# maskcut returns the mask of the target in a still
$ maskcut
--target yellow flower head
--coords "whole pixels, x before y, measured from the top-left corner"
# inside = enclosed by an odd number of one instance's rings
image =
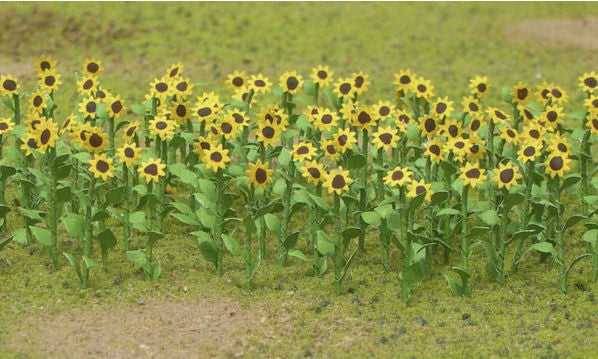
[[[469,185],[471,188],[475,188],[483,183],[487,179],[487,175],[485,173],[485,169],[480,168],[479,164],[465,163],[465,166],[461,168],[459,178],[463,180],[465,186]]]
[[[333,136],[333,142],[336,150],[341,153],[345,153],[347,150],[351,150],[357,142],[356,136],[354,132],[349,129],[343,129],[339,128]]]
[[[355,89],[353,83],[353,79],[349,78],[345,78],[339,80],[335,83],[334,92],[338,97],[352,97],[355,92]]]
[[[393,129],[389,126],[385,127],[378,127],[377,131],[373,133],[373,138],[372,143],[379,149],[389,150],[397,148],[400,137],[397,133],[395,129]]]
[[[424,182],[426,181],[422,179],[418,181],[412,180],[408,186],[408,190],[407,195],[408,198],[415,198],[425,192],[425,198],[423,199],[427,202],[431,202],[431,199],[434,192],[431,188],[431,184]]]
[[[106,156],[106,154],[95,154],[93,158],[89,162],[90,167],[89,168],[90,172],[94,175],[95,178],[101,178],[104,182],[109,178],[113,178],[114,176],[115,167],[113,165],[113,159]]]
[[[152,182],[158,183],[160,178],[166,176],[165,170],[167,165],[162,163],[160,158],[156,159],[150,157],[146,162],[142,162],[138,169],[138,172],[141,179],[145,179],[146,183],[150,183]]]
[[[158,116],[149,121],[149,131],[152,136],[158,137],[163,141],[171,139],[174,135],[176,128],[175,124],[173,120],[168,119],[168,117],[164,115]]]
[[[125,101],[121,99],[121,97],[117,95],[112,95],[107,97],[104,101],[106,105],[106,110],[109,116],[117,119],[121,117],[126,112]]]
[[[41,56],[39,60],[36,63],[35,70],[38,74],[42,73],[47,70],[55,70],[56,68],[57,62],[46,56]]]
[[[433,115],[441,118],[446,116],[450,116],[453,110],[454,110],[453,105],[453,101],[449,101],[447,96],[443,98],[437,98],[437,100],[433,103],[431,107],[432,109],[431,111]]]
[[[497,184],[499,188],[505,188],[509,191],[512,186],[517,186],[519,181],[522,177],[519,172],[518,167],[514,167],[510,162],[506,164],[500,163],[498,168],[493,169],[493,173],[494,175],[493,179]]]
[[[524,104],[528,102],[530,100],[531,96],[531,91],[528,85],[524,83],[520,82],[515,86],[513,88],[511,94],[512,98],[512,102],[518,104]]]
[[[117,153],[120,160],[123,163],[128,167],[136,166],[141,158],[141,148],[134,143],[129,143],[124,145],[118,149]]]
[[[308,182],[315,184],[322,183],[325,179],[326,173],[324,169],[322,164],[320,164],[316,161],[306,161],[302,171],[302,176],[307,178]]]
[[[594,93],[597,89],[598,91],[598,75],[595,71],[591,71],[591,72],[584,73],[579,79],[580,83],[580,87],[585,91],[592,93]]]
[[[264,94],[269,92],[272,84],[268,78],[264,76],[260,73],[260,74],[251,76],[248,85],[249,88],[254,90],[255,93],[260,93]]]
[[[438,138],[434,138],[426,144],[425,149],[424,155],[428,157],[434,162],[439,163],[444,159],[443,144]]]
[[[223,149],[222,145],[215,145],[210,147],[212,148],[205,150],[203,155],[202,160],[206,165],[206,169],[216,172],[220,169],[225,169],[228,162],[230,162],[230,158],[228,155],[228,149]]]
[[[546,174],[550,175],[551,179],[557,177],[555,176],[564,177],[564,173],[570,170],[569,165],[570,159],[560,153],[550,153],[545,164],[546,168],[545,170]]]
[[[387,174],[384,178],[384,183],[388,185],[398,187],[402,187],[409,183],[411,183],[412,179],[412,172],[407,168],[398,166],[392,170],[387,172]]]
[[[0,136],[10,133],[10,132],[13,128],[13,124],[10,118],[0,118]]]
[[[299,89],[301,88],[303,82],[302,77],[298,75],[296,71],[287,71],[280,77],[279,81],[282,88],[284,92],[289,92],[287,93],[294,94]]]
[[[360,71],[360,72],[352,74],[353,84],[353,88],[356,94],[361,94],[366,91],[370,84],[369,77],[369,76]]]
[[[342,167],[338,167],[337,169],[331,171],[326,177],[323,186],[328,189],[329,194],[335,193],[340,196],[343,191],[349,190],[349,186],[353,181],[349,176],[349,170],[344,171]]]
[[[62,84],[61,79],[61,75],[56,73],[55,70],[46,70],[39,74],[39,85],[45,89],[49,92],[56,91],[61,84]]]
[[[83,73],[92,76],[96,77],[100,75],[102,73],[103,69],[103,68],[100,61],[93,58],[87,58],[84,63],[83,66]]]
[[[291,153],[293,157],[293,160],[298,162],[301,161],[310,160],[316,156],[316,150],[312,144],[308,142],[300,142],[293,146]]]
[[[246,89],[248,85],[248,79],[244,71],[235,71],[231,74],[229,74],[225,83],[234,91],[241,89]]]
[[[312,75],[311,77],[314,82],[314,83],[319,84],[320,87],[326,87],[333,79],[333,73],[329,68],[328,66],[324,66],[320,65],[318,66],[312,70]]]
[[[262,161],[258,159],[256,163],[248,163],[248,170],[245,171],[245,175],[249,178],[247,180],[248,184],[252,184],[256,188],[261,187],[266,188],[267,184],[272,182],[272,176],[273,170],[269,169],[269,163],[262,163]]]
[[[403,91],[401,92],[405,93],[412,90],[415,76],[409,69],[404,70],[400,70],[398,73],[394,74],[395,80],[393,84],[397,85],[396,90],[398,92]]]
[[[1,76],[0,77],[0,94],[7,96],[11,96],[15,94],[18,94],[18,84],[17,79],[9,75],[3,76],[5,75]]]
[[[486,76],[477,76],[470,80],[469,86],[471,90],[471,93],[477,97],[478,98],[480,98],[486,95],[490,87],[490,85]]]

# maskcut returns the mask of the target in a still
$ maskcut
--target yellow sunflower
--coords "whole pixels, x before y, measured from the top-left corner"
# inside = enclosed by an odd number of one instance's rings
[[[97,60],[93,58],[87,58],[84,63],[83,66],[83,73],[96,77],[100,75],[103,70],[102,66],[101,61]]]
[[[486,95],[490,87],[490,85],[486,76],[477,76],[470,80],[469,86],[471,90],[471,93],[477,97],[478,98],[480,98]]]
[[[464,112],[469,114],[473,116],[481,112],[481,107],[478,99],[473,96],[468,96],[463,98],[462,103],[463,109],[464,107]]]
[[[322,165],[315,161],[306,161],[303,167],[302,172],[302,176],[306,178],[309,183],[317,184],[322,183],[325,179],[326,173]]]
[[[282,88],[284,92],[289,92],[287,93],[294,94],[301,87],[303,82],[302,77],[298,75],[296,71],[287,71],[280,77],[279,81]]]
[[[598,94],[596,94],[588,97],[584,102],[584,104],[587,109],[587,111],[591,113],[598,114]]]
[[[39,147],[38,150],[41,153],[45,153],[47,148],[54,148],[57,140],[59,139],[58,132],[58,128],[56,124],[52,119],[48,119],[43,121],[39,124],[34,132],[33,132],[36,136],[37,143]]]
[[[506,122],[511,121],[511,120],[510,116],[506,114],[502,111],[497,108],[491,107],[486,110],[486,112],[489,117],[493,120],[495,124],[503,124]]]
[[[150,84],[150,93],[151,97],[159,98],[162,102],[165,98],[173,93],[172,78],[164,77],[159,79],[155,78]]]
[[[353,181],[349,176],[349,170],[344,171],[342,167],[338,167],[326,175],[323,185],[326,189],[327,188],[329,193],[335,193],[340,196],[343,191],[349,190],[349,186]]]
[[[145,179],[146,183],[152,183],[150,182],[158,183],[160,178],[166,176],[165,170],[167,165],[162,163],[160,158],[156,159],[150,157],[146,162],[142,162],[138,169],[138,172],[141,179]]]
[[[272,177],[273,170],[269,169],[269,163],[262,163],[262,161],[258,159],[256,163],[248,163],[248,169],[243,173],[248,177],[247,182],[255,188],[261,187],[266,188],[267,184],[273,182]]]
[[[46,56],[41,56],[39,60],[36,63],[35,69],[38,74],[43,72],[47,70],[55,70],[57,63],[57,62]]]
[[[378,127],[377,131],[373,133],[373,137],[372,144],[376,145],[377,149],[383,149],[387,151],[398,147],[398,143],[400,139],[400,137],[397,133],[395,129],[393,129],[389,126],[385,127]]]
[[[417,97],[422,98],[429,100],[434,94],[433,89],[434,91],[434,88],[429,80],[426,80],[426,79],[422,77],[417,77],[419,78],[416,78],[413,84],[413,88],[415,92]]]
[[[585,91],[592,93],[598,89],[598,75],[595,71],[591,71],[591,72],[584,73],[579,79],[580,83],[580,87]]]
[[[469,122],[467,126],[470,134],[474,134],[478,133],[479,129],[486,124],[485,120],[483,115],[479,114],[480,115],[474,115]]]
[[[521,137],[526,138],[532,141],[543,141],[545,132],[546,132],[546,129],[538,124],[533,122],[530,122],[523,126]]]
[[[73,114],[70,114],[65,120],[60,129],[59,133],[62,134],[72,129],[76,122],[77,116]]]
[[[316,155],[316,150],[312,144],[308,142],[299,142],[293,146],[293,150],[290,152],[293,156],[293,160],[297,162],[301,161],[310,160]]]
[[[14,94],[18,94],[18,84],[17,79],[9,75],[3,76],[5,75],[1,76],[0,77],[0,94],[7,96],[11,96]]]
[[[425,150],[424,155],[428,157],[434,162],[439,163],[444,159],[443,148],[443,143],[438,138],[434,138],[425,145]]]
[[[174,135],[176,129],[175,127],[175,123],[173,120],[169,120],[166,116],[159,116],[149,121],[149,131],[152,136],[159,137],[162,141],[171,139]]]
[[[518,167],[514,167],[510,162],[506,164],[500,163],[498,168],[493,169],[494,176],[493,179],[498,185],[498,188],[505,188],[509,191],[512,186],[517,186],[519,181],[522,177],[519,171]]]
[[[95,119],[96,117],[97,110],[98,104],[97,100],[94,99],[90,97],[85,99],[79,104],[79,111],[83,114],[84,118],[88,118]]]
[[[555,153],[559,153],[564,156],[568,157],[572,153],[571,149],[571,145],[565,136],[555,133],[550,134],[546,143],[548,151]]]
[[[450,116],[453,110],[454,110],[453,105],[453,101],[449,101],[447,96],[443,98],[437,98],[435,102],[432,105],[432,114],[439,117]]]
[[[39,89],[35,91],[34,91],[29,98],[29,104],[30,108],[38,112],[41,112],[45,107],[47,102],[45,93]]]
[[[203,157],[205,152],[210,150],[212,147],[216,145],[215,141],[212,139],[207,137],[201,136],[199,136],[197,140],[197,141],[194,142],[194,150],[193,152],[199,156],[201,158]]]
[[[425,193],[425,198],[423,199],[427,202],[430,202],[434,192],[431,188],[431,184],[426,183],[424,179],[418,180],[420,181],[413,180],[409,183],[408,187],[407,198],[414,198],[423,193]]]
[[[546,107],[544,111],[540,116],[540,120],[544,125],[547,129],[554,131],[563,121],[564,117],[563,108],[556,105],[551,105]]]
[[[411,183],[412,179],[412,172],[408,168],[404,167],[397,166],[392,170],[387,172],[387,174],[384,178],[384,183],[388,185],[397,187],[401,187],[409,183]]]
[[[226,163],[230,162],[230,158],[228,155],[228,149],[223,149],[222,145],[212,145],[210,149],[205,150],[203,155],[202,160],[206,165],[206,169],[216,172],[220,169],[225,169]]]
[[[388,101],[379,101],[376,105],[372,106],[372,112],[377,115],[377,120],[385,120],[391,117],[395,112],[395,106],[393,105]]]
[[[336,150],[340,153],[344,153],[348,150],[351,150],[357,142],[356,136],[354,132],[353,132],[348,128],[345,129],[339,128],[333,136],[333,142]]]
[[[115,167],[113,165],[113,159],[106,156],[106,154],[94,154],[94,157],[89,162],[90,167],[89,168],[90,172],[94,175],[95,178],[101,178],[104,182],[109,178],[113,178],[114,176]]]
[[[193,85],[190,81],[189,78],[177,77],[179,78],[174,79],[172,83],[172,87],[173,91],[174,94],[180,97],[186,97],[190,95],[192,93]]]
[[[395,114],[396,119],[395,123],[400,132],[406,132],[407,128],[407,125],[412,121],[412,117],[411,116],[408,112],[398,109]]]
[[[191,110],[188,102],[180,98],[175,101],[171,101],[169,110],[170,118],[174,120],[178,124],[186,124],[187,120],[189,120],[191,116]]]
[[[330,110],[326,108],[322,108],[317,111],[317,113],[310,116],[312,118],[313,124],[316,129],[320,131],[328,131],[337,125],[338,119],[337,114]]]
[[[130,123],[124,128],[123,132],[123,136],[126,142],[132,142],[140,125],[138,120]]]
[[[533,161],[541,155],[542,144],[538,141],[528,141],[523,144],[518,152],[518,160],[525,162]]]
[[[235,124],[238,128],[241,128],[249,126],[249,119],[245,112],[240,110],[241,109],[231,109],[233,110],[228,110],[225,114],[225,120]]]
[[[450,119],[446,119],[444,125],[442,125],[441,130],[441,135],[446,137],[449,138],[456,138],[460,137],[463,131],[460,124],[457,120],[453,118],[448,118]]]
[[[312,75],[311,77],[314,82],[314,83],[319,84],[320,87],[325,87],[332,81],[333,77],[333,71],[330,70],[328,66],[325,66],[319,65],[312,70]]]
[[[137,165],[137,164],[141,158],[141,148],[134,143],[125,144],[117,150],[118,157],[122,163],[126,164],[127,167],[131,167]]]
[[[256,75],[252,75],[248,83],[249,88],[254,90],[255,93],[260,93],[264,94],[269,92],[270,91],[271,83],[269,79],[261,74]]]
[[[339,80],[335,83],[334,92],[338,97],[352,97],[355,92],[355,90],[353,84],[353,79],[349,78],[345,78]]]
[[[413,86],[415,75],[408,69],[404,70],[400,70],[398,73],[394,74],[395,80],[393,83],[397,86],[396,88],[397,92],[402,91],[405,93],[411,90]]]
[[[467,153],[465,157],[473,162],[478,161],[485,156],[486,150],[485,145],[485,141],[476,136],[471,136],[468,140],[469,144]]]
[[[262,142],[264,146],[275,146],[276,142],[279,140],[282,130],[279,126],[271,124],[259,124],[256,135],[257,142]]]
[[[464,187],[468,185],[472,188],[476,188],[477,186],[482,184],[487,179],[487,175],[485,173],[485,169],[480,168],[479,163],[473,164],[469,163],[465,163],[465,166],[460,169],[460,174],[459,178],[463,180]]]
[[[49,92],[56,91],[61,84],[62,84],[61,79],[61,75],[54,72],[54,70],[47,70],[39,74],[39,84],[41,88],[45,89]]]
[[[325,140],[321,141],[321,147],[324,152],[326,157],[332,160],[337,161],[340,157],[340,153],[337,149],[336,145],[336,141],[327,139],[329,140]]]
[[[352,74],[353,84],[353,88],[356,94],[361,94],[366,91],[370,84],[369,77],[369,75],[367,75],[360,71],[360,72]]]
[[[593,117],[589,118],[587,122],[586,121],[586,126],[590,129],[592,134],[597,135],[598,135],[598,114],[595,114]]]
[[[89,152],[96,153],[103,151],[108,144],[107,135],[103,132],[101,127],[91,127],[91,131],[87,135],[87,140],[85,144]]]
[[[459,162],[464,161],[467,155],[470,142],[462,137],[456,138],[449,138],[445,146],[445,150],[451,151],[454,155],[454,160]]]
[[[545,163],[546,168],[545,170],[546,174],[550,175],[551,178],[555,178],[556,176],[563,177],[565,172],[570,170],[569,166],[569,162],[570,162],[569,158],[559,153],[551,153],[548,157]]]
[[[178,62],[171,65],[166,71],[165,75],[168,77],[173,79],[178,77],[182,75],[183,67],[182,63]]]
[[[505,140],[506,143],[510,144],[517,145],[519,141],[519,135],[517,131],[513,128],[509,126],[503,126],[499,128],[500,133],[500,137]]]
[[[288,115],[284,113],[283,109],[277,105],[268,105],[262,109],[258,114],[258,126],[269,125],[277,126],[285,129],[288,125]]]
[[[92,130],[91,124],[87,123],[76,123],[72,126],[72,130],[70,136],[71,140],[77,144],[82,148],[87,146],[86,145],[88,137]]]
[[[517,108],[520,115],[522,117],[526,120],[529,121],[534,121],[537,119],[536,118],[532,111],[524,106],[522,105],[518,105]]]
[[[222,136],[228,140],[236,138],[239,132],[242,127],[236,124],[233,119],[226,117],[217,122],[219,132]]]
[[[120,98],[122,97],[118,96],[112,96],[108,97],[103,101],[106,105],[106,110],[109,116],[118,119],[126,112],[125,101]]]
[[[439,130],[440,126],[437,118],[430,116],[429,117],[425,117],[421,119],[419,124],[417,128],[421,130],[423,136],[430,138],[433,138]]]
[[[13,129],[13,124],[10,118],[0,118],[0,136],[7,134]]]
[[[30,156],[32,153],[32,151],[38,151],[39,149],[39,145],[37,136],[33,133],[26,133],[25,137],[22,141],[20,148],[25,154],[25,156]]]
[[[566,103],[568,100],[568,96],[565,90],[563,89],[559,86],[553,85],[548,94],[548,96],[552,101],[552,103],[561,104]]]
[[[231,74],[229,74],[227,79],[225,82],[231,89],[231,90],[235,91],[241,89],[246,89],[248,85],[248,80],[246,75],[244,71],[235,71]]]
[[[537,95],[541,102],[547,102],[549,99],[549,95],[551,90],[554,85],[555,84],[550,84],[545,81],[542,84],[537,86]]]
[[[520,82],[515,86],[513,88],[511,94],[512,98],[512,102],[518,104],[523,104],[527,103],[530,99],[531,97],[531,93],[530,89],[528,85],[522,82]]]
[[[377,116],[374,115],[372,111],[369,107],[362,106],[362,107],[358,109],[356,114],[354,115],[352,123],[357,129],[361,131],[365,130],[369,132],[374,125],[376,125],[376,120]]]

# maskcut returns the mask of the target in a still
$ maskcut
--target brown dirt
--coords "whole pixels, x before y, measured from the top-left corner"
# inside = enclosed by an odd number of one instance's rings
[[[288,317],[264,308],[241,308],[239,304],[230,299],[218,300],[201,299],[196,301],[159,301],[155,300],[125,305],[120,308],[109,308],[98,305],[92,305],[84,310],[80,308],[71,311],[50,315],[37,313],[28,315],[18,328],[13,328],[7,342],[8,347],[28,356],[49,358],[152,358],[241,357],[258,349],[259,344],[251,340],[258,331],[260,338],[275,338],[275,332],[286,331],[289,324]]]
[[[537,42],[541,44],[556,46],[566,46],[593,49],[598,49],[598,18],[592,17],[587,17],[580,19],[538,19],[523,21],[516,25],[512,30],[513,38]]]

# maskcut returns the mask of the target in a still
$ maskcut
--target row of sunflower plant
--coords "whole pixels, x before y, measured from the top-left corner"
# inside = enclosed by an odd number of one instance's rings
[[[211,91],[193,95],[194,84],[183,75],[181,63],[172,65],[163,76],[152,81],[144,101],[126,108],[124,100],[106,89],[100,80],[102,62],[88,58],[77,76],[78,102],[70,116],[57,120],[54,96],[62,82],[54,61],[43,56],[35,65],[39,81],[33,92],[22,92],[15,77],[0,76],[0,90],[7,115],[0,119],[0,230],[7,232],[7,212],[16,211],[14,230],[0,242],[0,250],[11,240],[27,246],[39,241],[55,267],[60,261],[59,225],[81,244],[81,252],[62,252],[84,287],[89,286],[91,269],[108,265],[108,256],[121,241],[126,258],[143,270],[147,279],[158,279],[162,264],[153,256],[153,248],[164,236],[164,221],[180,222],[196,240],[200,254],[221,276],[226,252],[245,262],[245,289],[251,292],[253,279],[272,241],[277,262],[284,267],[290,256],[305,262],[317,277],[331,269],[337,295],[354,259],[375,236],[382,246],[381,266],[386,271],[397,268],[404,302],[414,286],[432,275],[433,258],[438,255],[450,267],[455,274],[444,276],[453,295],[470,296],[470,257],[477,247],[486,251],[488,277],[501,284],[509,271],[517,271],[522,260],[536,252],[542,262],[552,258],[558,267],[558,287],[566,293],[568,275],[575,264],[589,258],[592,282],[598,277],[598,199],[595,161],[591,153],[593,135],[598,135],[598,75],[593,71],[580,77],[580,88],[585,96],[584,111],[564,113],[568,93],[556,84],[542,83],[535,91],[523,82],[501,90],[504,109],[483,104],[490,87],[486,77],[474,77],[469,84],[470,94],[457,106],[447,97],[435,97],[431,82],[406,70],[396,73],[394,100],[367,104],[359,100],[371,82],[362,72],[334,81],[331,69],[319,65],[305,81],[297,72],[285,72],[276,86],[266,76],[233,72],[226,81],[233,94],[225,101]],[[586,251],[573,259],[565,250],[582,239]],[[571,235],[569,229],[583,221],[583,235]],[[14,206],[7,201],[7,188],[11,188]],[[563,202],[566,193],[577,199]]]

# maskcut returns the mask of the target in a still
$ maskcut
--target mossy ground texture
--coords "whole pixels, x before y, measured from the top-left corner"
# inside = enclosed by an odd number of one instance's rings
[[[224,278],[216,277],[212,267],[202,260],[188,229],[168,219],[165,228],[166,238],[157,243],[155,253],[163,268],[162,278],[154,282],[145,281],[142,273],[124,258],[121,242],[110,255],[110,267],[93,272],[89,290],[80,290],[75,274],[65,261],[54,271],[39,244],[24,248],[14,243],[0,253],[0,358],[89,357],[152,357],[190,357],[436,357],[596,357],[598,345],[598,286],[589,282],[589,262],[582,262],[572,272],[567,296],[558,291],[556,267],[553,262],[539,263],[537,255],[527,256],[518,273],[509,275],[504,286],[489,281],[484,273],[485,255],[480,249],[473,256],[472,298],[453,298],[442,275],[450,272],[438,253],[431,277],[414,290],[407,306],[400,301],[396,251],[392,253],[393,269],[385,274],[381,266],[381,248],[375,232],[369,232],[365,252],[358,255],[345,280],[341,297],[333,296],[331,272],[321,278],[310,276],[310,266],[292,257],[283,269],[275,264],[273,243],[256,278],[252,294],[243,293],[244,266],[237,258],[225,257]],[[533,20],[591,19],[598,14],[598,6],[589,3],[469,4],[302,4],[3,4],[0,14],[0,71],[15,74],[26,84],[33,82],[33,63],[42,53],[58,60],[64,84],[57,96],[58,116],[67,114],[76,98],[72,75],[88,55],[101,59],[106,69],[101,81],[132,104],[139,102],[154,77],[173,62],[182,61],[186,72],[202,91],[224,92],[225,75],[236,69],[263,73],[273,79],[286,70],[296,70],[307,76],[314,65],[327,64],[340,76],[360,70],[370,74],[373,85],[363,101],[392,100],[392,73],[404,67],[433,80],[437,94],[458,102],[465,93],[469,77],[485,74],[495,86],[488,102],[500,102],[500,86],[511,86],[521,79],[535,85],[545,80],[559,84],[570,92],[569,108],[581,109],[581,94],[575,88],[580,73],[596,69],[598,54],[590,41],[553,41],[534,35]],[[44,331],[59,330],[65,323],[51,322],[65,313],[76,313],[86,319],[86,312],[119,310],[120,315],[151,302],[191,307],[220,300],[230,304],[242,318],[234,322],[253,329],[241,334],[226,329],[214,344],[232,342],[237,345],[208,345],[201,351],[186,342],[174,344],[168,356],[169,342],[119,343],[129,351],[111,352],[107,348],[79,351],[47,345]],[[569,233],[566,248],[569,261],[583,251],[579,228]],[[96,337],[111,329],[90,314],[88,326],[101,325]],[[79,247],[62,231],[61,250]],[[22,223],[13,213],[9,217],[9,232]],[[140,320],[130,328],[134,330],[157,323]],[[579,212],[571,196],[569,213]],[[93,346],[93,335],[82,342]],[[133,238],[134,245],[141,245],[142,238]]]

